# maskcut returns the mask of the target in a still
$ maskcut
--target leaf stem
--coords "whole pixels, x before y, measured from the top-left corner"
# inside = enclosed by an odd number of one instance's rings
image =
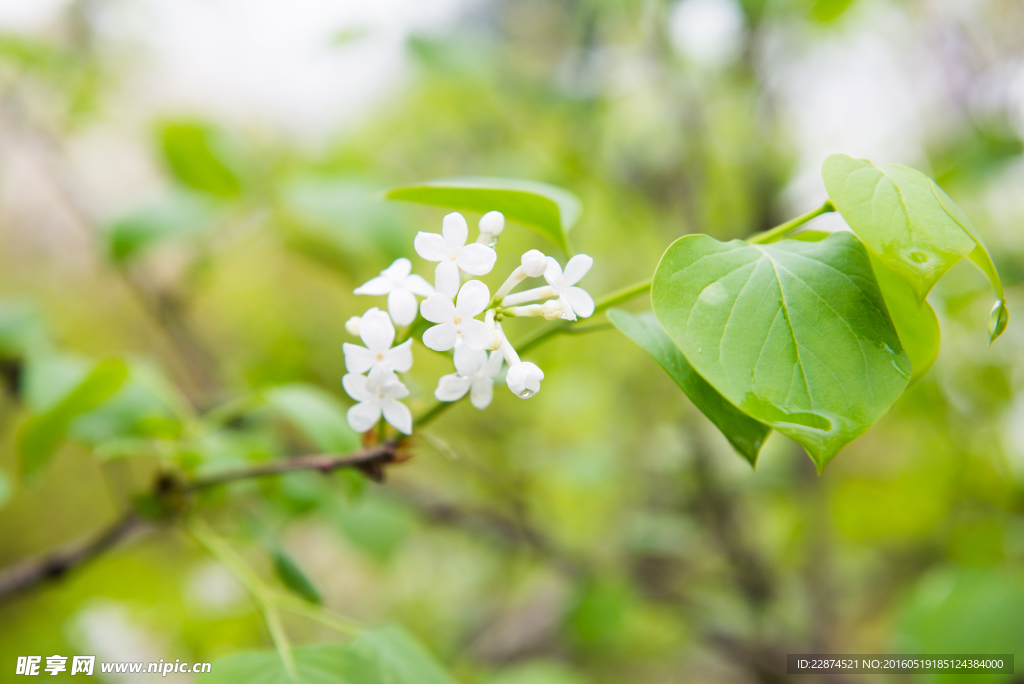
[[[835,205],[829,199],[823,204],[817,208],[771,229],[754,235],[747,239],[747,242],[753,244],[764,244],[773,242],[794,231],[806,223],[820,215],[836,211]]]

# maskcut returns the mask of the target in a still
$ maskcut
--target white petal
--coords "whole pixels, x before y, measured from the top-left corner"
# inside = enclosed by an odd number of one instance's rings
[[[359,295],[382,295],[387,294],[394,288],[394,283],[386,277],[382,276],[378,276],[373,278],[354,290],[354,294]]]
[[[447,259],[438,263],[435,269],[435,285],[436,291],[444,294],[453,299],[455,298],[459,288],[460,278],[458,266],[456,262]]]
[[[575,314],[580,317],[585,318],[589,317],[594,313],[595,305],[591,296],[584,289],[577,287],[569,287],[563,292],[562,299],[568,300]]]
[[[539,391],[544,375],[540,368],[530,362],[521,362],[510,367],[506,379],[509,389],[520,398],[530,398]]]
[[[574,285],[582,279],[592,267],[593,263],[592,257],[584,254],[577,254],[568,261],[564,273],[562,283],[563,287]]]
[[[381,272],[381,276],[385,277],[395,283],[399,283],[411,273],[412,264],[410,260],[404,257],[400,257],[393,262],[390,266]]]
[[[343,376],[342,381],[343,386],[347,394],[355,400],[360,402],[370,400],[373,396],[366,386],[367,382],[367,377],[360,374],[350,373]]]
[[[462,398],[470,388],[471,382],[470,378],[464,377],[454,373],[442,376],[439,380],[434,394],[435,398],[441,401],[448,402],[455,401]]]
[[[392,370],[396,372],[408,372],[411,368],[413,362],[412,347],[412,338],[388,351],[385,355],[385,359]]]
[[[365,432],[371,429],[377,423],[381,416],[381,407],[376,403],[367,401],[358,403],[349,408],[347,414],[347,418],[350,425],[356,432]]]
[[[420,311],[423,317],[428,321],[436,323],[448,323],[452,322],[455,316],[456,312],[455,306],[449,297],[441,293],[435,293],[424,300],[420,305]]]
[[[388,296],[388,310],[395,323],[399,325],[409,325],[415,319],[418,308],[418,303],[414,294],[406,289],[399,288],[390,292]]]
[[[469,377],[482,369],[487,361],[487,354],[485,351],[472,348],[463,342],[460,342],[455,345],[454,358],[454,364],[458,374]]]
[[[434,293],[434,288],[421,276],[413,274],[406,277],[403,282],[403,287],[413,293],[422,297],[426,297]]]
[[[496,252],[491,248],[485,245],[476,243],[473,243],[460,249],[456,262],[461,269],[467,273],[473,275],[484,275],[488,273],[493,269],[496,259]]]
[[[467,345],[473,349],[483,350],[488,346],[491,340],[491,335],[489,327],[483,322],[475,319],[465,320],[465,318],[459,327],[459,333]]]
[[[343,347],[346,368],[349,373],[361,374],[366,372],[372,367],[376,360],[374,352],[362,346],[344,342]]]
[[[409,390],[396,376],[392,375],[392,377],[381,389],[381,398],[385,400],[397,399],[401,399],[409,396]]]
[[[561,314],[560,318],[564,320],[575,321],[577,317],[573,308],[568,299],[561,295],[558,300],[561,307]]]
[[[465,283],[459,292],[455,307],[457,314],[464,319],[473,317],[484,311],[490,299],[490,293],[488,288],[482,281],[474,280],[470,280]]]
[[[434,233],[427,233],[421,231],[416,236],[414,240],[414,247],[417,254],[422,258],[428,261],[441,261],[447,259],[451,251],[447,246],[444,239],[441,235]]]
[[[559,287],[563,279],[563,275],[561,267],[553,257],[548,256],[546,260],[548,265],[543,275],[546,281],[553,287]]]
[[[423,342],[425,346],[436,351],[446,351],[452,348],[455,344],[457,333],[455,325],[449,321],[432,327],[425,331],[423,338]],[[481,322],[477,321],[479,323],[486,329],[486,325]]]
[[[368,349],[374,352],[385,351],[391,347],[395,336],[395,330],[390,318],[387,313],[381,311],[375,307],[366,312],[362,317],[360,323],[360,337]]]
[[[366,390],[373,398],[379,398],[383,393],[385,387],[392,384],[402,385],[402,384],[395,373],[384,363],[376,363],[367,375],[366,385]]]
[[[493,396],[493,379],[490,377],[484,377],[478,376],[473,379],[470,394],[470,399],[473,406],[478,409],[482,410],[488,407],[492,400]]]
[[[454,212],[444,216],[442,227],[442,233],[444,240],[450,251],[461,247],[465,244],[468,237],[468,225],[464,217],[460,213]]]
[[[492,378],[500,372],[504,359],[504,357],[501,351],[493,351],[489,356],[487,363],[481,372],[482,374]]]
[[[382,403],[383,414],[386,421],[404,434],[412,434],[412,416],[410,410],[402,403],[396,400],[389,400]]]

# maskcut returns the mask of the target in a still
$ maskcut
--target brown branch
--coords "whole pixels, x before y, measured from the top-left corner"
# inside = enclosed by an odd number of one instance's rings
[[[176,492],[185,493],[195,492],[211,487],[236,481],[302,470],[315,470],[326,474],[338,469],[348,467],[358,469],[375,481],[382,481],[386,464],[398,462],[399,444],[395,441],[389,441],[351,454],[339,455],[326,454],[295,457],[248,468],[233,470],[179,484],[167,476],[158,477],[153,487],[153,495],[163,499]],[[107,551],[144,525],[144,521],[136,512],[129,512],[97,536],[89,540],[76,542],[41,557],[26,560],[0,573],[0,602],[46,581],[56,579]]]
[[[270,462],[262,465],[228,471],[186,482],[181,487],[181,491],[192,492],[235,481],[304,470],[315,470],[326,474],[338,469],[347,467],[359,469],[376,482],[383,481],[384,473],[383,466],[397,461],[399,446],[398,442],[392,440],[349,454],[322,454],[296,457]]]
[[[0,602],[35,586],[40,583],[62,577],[68,572],[84,564],[113,547],[144,525],[144,521],[133,512],[128,512],[93,539],[76,542],[42,557],[26,560],[0,573]]]

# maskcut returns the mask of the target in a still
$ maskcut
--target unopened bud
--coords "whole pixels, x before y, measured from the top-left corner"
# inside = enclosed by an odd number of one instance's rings
[[[479,229],[481,233],[494,237],[498,236],[503,230],[505,222],[505,217],[500,211],[491,211],[484,214],[479,221]]]
[[[548,267],[548,261],[544,254],[538,250],[532,249],[523,254],[521,261],[523,272],[529,277],[539,277],[543,275]]]
[[[361,317],[357,316],[353,316],[345,322],[344,327],[348,333],[354,336],[359,336],[359,331],[360,327]]]
[[[552,321],[561,318],[562,314],[562,306],[560,300],[553,299],[545,302],[541,305],[542,314],[546,320]]]

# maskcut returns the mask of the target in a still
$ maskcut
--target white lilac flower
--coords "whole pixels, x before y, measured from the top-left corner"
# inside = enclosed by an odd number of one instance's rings
[[[409,325],[415,318],[418,306],[416,296],[428,297],[435,289],[422,277],[411,273],[412,265],[409,259],[403,257],[395,260],[389,267],[354,291],[358,295],[388,295],[388,310],[395,323],[399,325]]]
[[[453,348],[458,338],[462,338],[470,348],[483,350],[491,343],[492,335],[486,323],[474,318],[486,309],[490,297],[488,287],[480,281],[472,280],[465,283],[459,291],[456,302],[441,292],[435,293],[421,303],[421,314],[425,320],[438,324],[425,331],[422,342],[428,347],[437,351],[446,351]]]
[[[587,318],[593,314],[595,307],[593,300],[589,294],[581,288],[575,286],[587,273],[593,265],[593,259],[586,255],[580,254],[571,258],[567,263],[564,273],[555,259],[548,257],[548,267],[544,274],[546,280],[561,304],[561,318],[568,320],[576,320],[577,316]]]
[[[544,378],[544,373],[540,368],[531,362],[521,362],[510,367],[506,376],[507,385],[512,392],[521,398],[530,398],[540,390],[540,383]]]
[[[358,328],[359,335],[366,347],[344,342],[343,349],[347,370],[351,373],[364,373],[373,369],[379,369],[384,371],[405,372],[410,369],[413,361],[410,339],[395,347],[391,347],[395,337],[395,329],[388,315],[375,307],[369,310],[361,317]]]
[[[481,410],[486,408],[492,402],[494,378],[500,372],[504,359],[500,351],[492,351],[489,356],[485,351],[473,349],[460,342],[455,345],[454,362],[456,373],[441,376],[434,396],[440,401],[450,402],[460,399],[468,392],[473,406]]]
[[[496,254],[493,249],[485,245],[477,243],[465,244],[468,237],[468,226],[464,217],[458,213],[451,213],[443,218],[442,234],[419,232],[414,239],[415,250],[425,260],[438,262],[435,272],[435,287],[437,291],[445,294],[454,299],[459,289],[460,277],[460,270],[468,274],[478,276],[488,274],[493,267],[496,259]]]
[[[352,316],[345,322],[344,327],[348,333],[354,336],[359,336],[359,328],[361,317],[357,316]]]
[[[347,418],[350,426],[358,432],[367,432],[382,418],[404,434],[412,434],[412,416],[410,410],[398,400],[409,395],[409,391],[394,373],[376,367],[367,375],[352,373],[346,374],[342,380],[345,391],[358,402],[347,410]]]

